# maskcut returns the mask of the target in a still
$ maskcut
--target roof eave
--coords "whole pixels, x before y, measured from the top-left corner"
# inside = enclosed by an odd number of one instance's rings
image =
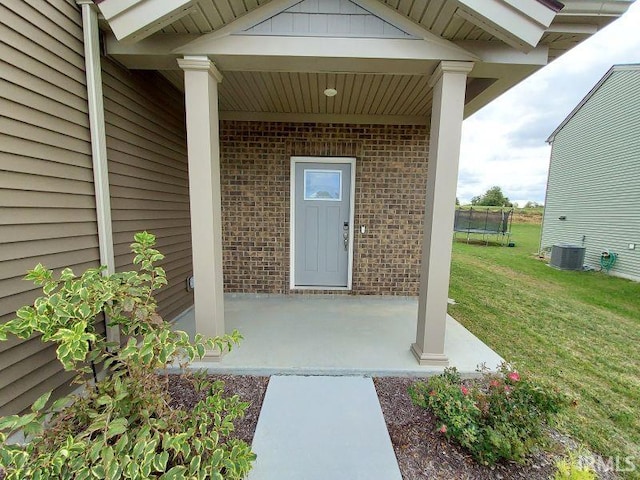
[[[540,3],[544,5],[557,13],[557,12],[561,11],[564,7],[564,5],[562,2],[555,0],[536,0]]]

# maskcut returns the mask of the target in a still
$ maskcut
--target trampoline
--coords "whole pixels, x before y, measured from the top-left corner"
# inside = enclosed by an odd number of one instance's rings
[[[459,233],[466,233],[468,243],[471,235],[482,235],[482,240],[488,244],[491,236],[495,235],[498,242],[504,245],[509,243],[511,232],[511,224],[513,209],[507,210],[502,209],[498,210],[478,209],[468,208],[470,209],[457,209],[455,213],[454,232],[454,238]]]

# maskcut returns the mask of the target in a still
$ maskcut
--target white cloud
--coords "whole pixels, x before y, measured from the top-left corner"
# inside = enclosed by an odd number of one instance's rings
[[[457,196],[464,202],[468,202],[473,196],[483,194],[490,186],[498,185],[508,197],[521,204],[531,201],[544,202],[550,149],[545,140],[614,63],[640,63],[640,36],[638,30],[640,23],[640,1],[631,6],[625,15],[503,95],[464,122]]]

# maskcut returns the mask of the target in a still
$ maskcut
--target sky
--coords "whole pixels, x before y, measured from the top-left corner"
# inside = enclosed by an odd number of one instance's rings
[[[637,0],[623,16],[505,93],[463,122],[462,140],[457,195],[462,204],[469,203],[473,196],[485,194],[486,190],[495,185],[500,186],[507,197],[522,206],[528,201],[544,202],[551,146],[545,142],[549,136],[608,70],[613,64],[630,63],[640,63],[640,0]]]

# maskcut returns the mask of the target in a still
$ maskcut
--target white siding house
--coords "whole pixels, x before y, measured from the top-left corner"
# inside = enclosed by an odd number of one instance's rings
[[[601,253],[607,249],[617,254],[617,260],[610,274],[640,281],[640,64],[613,66],[547,140],[552,144],[552,150],[541,241],[541,251],[562,243],[585,246],[585,264],[599,269]]]

